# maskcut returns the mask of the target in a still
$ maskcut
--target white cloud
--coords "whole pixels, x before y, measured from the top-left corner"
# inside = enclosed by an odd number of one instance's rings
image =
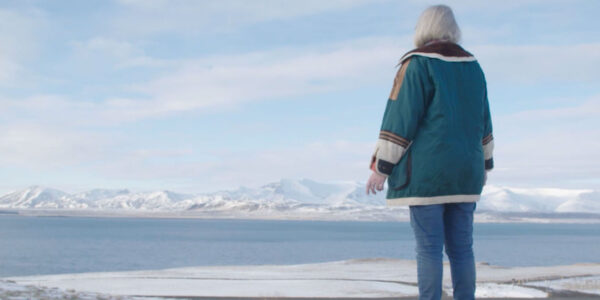
[[[407,47],[411,37],[377,37],[295,49],[283,48],[266,51],[161,62],[169,66],[148,82],[122,83],[129,91],[144,95],[141,97],[128,97],[118,96],[94,102],[57,97],[36,96],[25,99],[0,99],[0,106],[31,114],[39,114],[39,120],[68,115],[85,123],[110,122],[127,122],[184,112],[219,109],[238,106],[250,102],[284,98],[352,88],[391,81],[395,72],[394,64]],[[600,76],[599,69],[594,67],[600,64],[600,44],[565,45],[550,46],[509,46],[487,45],[473,46],[472,50],[480,60],[488,78],[488,83],[502,84],[536,82],[562,83],[571,81],[584,82],[595,82]],[[87,51],[97,50],[121,58],[116,64],[124,64],[136,59],[143,60],[145,56],[142,51],[129,43],[103,38],[95,38],[79,45]],[[152,58],[148,58],[150,62],[157,62]],[[48,113],[48,109],[57,113]]]
[[[203,58],[177,62],[178,68],[151,81],[134,85],[131,89],[148,95],[145,99],[120,98],[106,101],[109,115],[116,116],[125,109],[128,113],[126,118],[142,118],[179,112],[235,106],[243,103],[336,90],[340,90],[382,82],[391,79],[395,71],[393,67],[399,56],[409,48],[398,47],[400,40],[410,40],[406,37],[397,38],[381,37],[380,38],[362,39],[329,45],[322,48],[284,49],[251,53]],[[490,45],[474,46],[473,49],[485,69],[489,82],[508,84],[516,82],[522,83],[595,82],[600,78],[600,70],[594,66],[600,65],[600,44],[582,44],[567,46],[542,46],[538,45],[520,46],[504,46]]]
[[[403,51],[387,40],[370,40],[363,43],[352,43],[352,45],[339,45],[333,49],[321,50],[307,49],[290,51],[285,49],[272,51],[217,57],[186,61],[176,71],[144,84],[137,85],[135,90],[146,94],[155,100],[153,104],[143,106],[154,107],[156,113],[163,113],[192,110],[213,107],[234,106],[240,103],[351,88],[393,78],[395,62]]]
[[[0,56],[0,82],[4,84],[15,81],[15,78],[19,77],[19,74],[23,72],[23,69],[21,65],[7,57]]]
[[[26,57],[37,53],[36,34],[36,30],[46,22],[43,14],[39,11],[34,9],[15,11],[0,8],[0,53],[12,57]]]
[[[76,101],[67,97],[62,95],[44,94],[40,94],[20,98],[0,97],[0,114],[2,117],[0,124],[10,126],[16,124],[24,124],[27,122],[41,126],[59,126],[63,128],[74,127],[87,124],[101,122],[98,118],[98,113],[101,108],[99,104],[86,101]]]
[[[17,99],[0,98],[0,109],[3,115],[0,131],[0,154],[4,163],[19,164],[45,169],[62,164],[92,164],[98,161],[108,162],[94,168],[96,174],[132,182],[164,179],[187,184],[186,190],[192,190],[194,185],[210,191],[211,187],[225,188],[241,184],[254,185],[285,177],[307,177],[324,180],[339,179],[360,179],[368,174],[367,166],[372,143],[338,142],[319,142],[295,148],[278,148],[247,153],[220,151],[200,153],[184,149],[164,149],[155,145],[142,145],[140,149],[128,149],[121,152],[111,150],[118,138],[113,136],[88,134],[87,126],[92,125],[104,128],[126,122],[186,112],[225,108],[249,103],[337,90],[344,90],[383,82],[391,84],[397,60],[410,44],[410,37],[377,37],[294,49],[284,48],[258,52],[169,61],[170,68],[151,80],[130,85],[130,90],[145,95],[139,98],[117,97],[91,102],[60,95],[40,95]],[[541,182],[563,178],[580,182],[598,175],[599,167],[595,159],[600,147],[590,136],[600,136],[595,119],[599,112],[599,97],[592,97],[579,106],[523,112],[495,118],[497,146],[496,157],[497,169],[491,177],[491,181]],[[481,60],[490,81],[506,82],[588,82],[597,79],[598,44],[549,46],[541,45],[518,46],[481,45],[470,48]],[[96,51],[116,58],[118,63],[144,56],[143,50],[130,43],[118,40],[98,37],[78,45],[87,51]],[[572,103],[581,103],[581,99],[572,99]]]
[[[220,109],[239,106],[250,102],[312,94],[328,91],[343,90],[382,82],[391,83],[395,70],[395,63],[404,51],[392,38],[374,38],[296,49],[287,48],[235,55],[227,55],[167,62],[170,68],[162,69],[162,73],[152,80],[133,84],[124,81],[123,85],[129,85],[129,91],[144,95],[136,98],[118,96],[100,100],[74,99],[68,95],[33,95],[22,98],[0,97],[0,107],[5,117],[3,122],[15,122],[24,118],[39,124],[59,125],[63,127],[116,124],[184,112]],[[125,61],[140,54],[131,44],[108,39],[98,38],[79,45],[81,51],[101,50]]]
[[[60,166],[79,166],[100,177],[135,182],[170,179],[180,182],[201,181],[206,189],[212,186],[230,187],[239,183],[258,184],[281,177],[295,177],[300,176],[329,179],[335,179],[341,176],[351,177],[366,171],[372,145],[365,147],[351,143],[345,146],[343,142],[311,144],[300,148],[273,149],[267,152],[239,153],[216,150],[200,153],[188,149],[164,148],[165,143],[158,141],[138,146],[131,144],[119,148],[119,143],[128,140],[117,133],[118,123],[186,111],[218,108],[238,105],[252,101],[262,101],[279,97],[291,96],[352,88],[384,80],[390,83],[395,72],[395,62],[403,51],[388,38],[361,40],[304,49],[280,49],[270,51],[170,62],[179,68],[152,81],[135,85],[133,90],[147,94],[147,98],[113,98],[97,101],[71,98],[67,95],[34,95],[23,98],[0,98],[0,109],[4,116],[0,125],[0,154],[3,163],[35,170],[46,170]],[[96,39],[79,45],[87,51],[101,50],[118,58],[126,58],[140,54],[129,44],[106,39]],[[303,165],[294,167],[301,160]],[[201,157],[210,157],[205,162]],[[357,156],[361,163],[355,163]]]
[[[145,54],[144,48],[127,41],[99,36],[97,36],[86,40],[73,43],[75,52],[75,56],[94,63],[105,60],[110,63],[104,67],[113,67],[117,69],[133,67],[167,67],[175,62],[151,57]]]
[[[102,37],[95,37],[82,44],[79,44],[80,47],[84,47],[92,51],[104,52],[105,53],[117,57],[128,57],[134,54],[135,50],[133,46],[129,42],[118,41]]]
[[[596,158],[600,150],[600,141],[596,137],[600,136],[600,123],[597,118],[600,113],[600,95],[596,95],[582,101],[574,99],[564,101],[579,104],[561,108],[524,111],[504,116],[494,117],[496,147],[495,158],[497,169],[494,173],[495,180],[510,183],[551,186],[570,185],[574,187],[588,187],[591,181],[596,187],[600,186],[600,161]]]
[[[583,44],[565,45],[475,45],[470,49],[478,59],[486,72],[488,82],[517,83],[552,83],[561,84],[577,82],[596,83],[600,78],[600,68],[596,67],[600,64],[600,43],[581,43]]]
[[[174,182],[179,186],[170,188],[188,191],[211,191],[227,188],[234,188],[240,185],[255,186],[278,180],[284,177],[298,178],[303,177],[319,180],[365,180],[369,173],[368,164],[375,144],[338,140],[312,142],[296,147],[282,147],[249,151],[234,151],[230,149],[201,149],[199,153],[189,150],[149,150],[153,155],[149,158],[147,150],[130,152],[97,167],[95,171],[115,180],[136,181],[153,181]]]
[[[37,112],[41,120],[60,115],[70,115],[84,123],[109,122],[126,122],[183,112],[220,109],[238,106],[245,103],[359,87],[383,81],[390,82],[395,72],[395,63],[404,51],[394,40],[386,37],[354,40],[345,42],[297,49],[282,48],[274,50],[232,55],[214,56],[195,59],[164,61],[158,63],[170,66],[149,82],[123,83],[129,91],[144,95],[136,98],[118,96],[94,102],[78,100],[69,100],[64,97],[39,96],[16,100],[0,99],[0,105],[22,111]],[[100,50],[103,54],[112,53],[117,65],[124,65],[136,59],[144,59],[143,53],[128,43],[98,37],[78,45],[80,51],[87,53]],[[49,114],[47,108],[55,111],[62,110],[60,114]],[[40,105],[48,106],[42,110]],[[157,61],[149,57],[152,63]],[[47,105],[52,101],[56,105]]]
[[[128,35],[143,35],[162,34],[166,33],[180,35],[194,35],[200,33],[229,31],[247,25],[260,22],[285,19],[350,8],[366,4],[371,4],[378,0],[331,0],[325,1],[315,0],[293,1],[263,0],[246,1],[242,0],[215,0],[201,1],[179,0],[171,1],[153,0],[149,1],[139,0],[117,0],[127,11],[111,20],[117,33]]]
[[[50,127],[27,123],[18,123],[7,125],[0,125],[0,163],[5,166],[30,168],[35,171],[48,170],[52,168],[65,167],[89,162],[108,157],[111,143],[108,137],[88,131],[83,131],[72,128]]]
[[[531,110],[526,110],[514,113],[503,118],[506,122],[510,124],[527,122],[532,123],[540,122],[545,124],[549,124],[560,126],[564,128],[576,125],[580,125],[581,120],[595,120],[600,114],[600,94],[582,99],[572,99],[568,98],[560,99],[561,102],[568,104],[558,108],[551,108]],[[576,106],[568,105],[573,103],[579,103]],[[553,123],[559,120],[565,122]]]
[[[37,10],[33,9],[18,11],[14,11],[0,8],[0,86],[8,86],[12,87],[23,84],[20,81],[26,76],[27,71],[24,66],[25,62],[35,56],[38,50],[37,38],[36,34],[39,28],[46,23],[43,14]]]

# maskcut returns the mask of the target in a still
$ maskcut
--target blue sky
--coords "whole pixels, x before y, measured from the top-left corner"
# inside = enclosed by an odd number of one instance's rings
[[[36,184],[76,191],[99,187],[144,190],[168,189],[185,192],[204,192],[241,186],[257,186],[283,178],[366,181],[369,174],[368,165],[399,56],[412,48],[412,34],[418,15],[433,1],[264,1],[192,1],[126,0],[118,1],[0,1],[0,193]],[[580,188],[600,188],[600,129],[600,21],[595,14],[600,10],[599,1],[462,1],[443,1],[453,8],[463,34],[462,45],[477,57],[486,74],[496,142],[495,156],[496,166],[488,181],[495,185]]]

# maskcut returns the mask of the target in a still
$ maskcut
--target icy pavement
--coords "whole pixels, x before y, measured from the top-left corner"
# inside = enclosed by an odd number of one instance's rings
[[[141,299],[136,297],[322,297],[380,298],[416,296],[418,292],[416,284],[416,261],[381,258],[373,258],[309,264],[289,265],[209,266],[137,271],[68,274],[4,278],[0,283],[0,299],[31,299],[25,295],[40,293],[45,296],[33,299],[69,299],[68,294],[78,294],[77,299]],[[477,298],[499,297],[542,298],[565,291],[593,294],[599,292],[600,264],[580,264],[564,266],[506,268],[479,263],[477,267]],[[451,295],[450,267],[445,264],[444,277],[444,293]]]

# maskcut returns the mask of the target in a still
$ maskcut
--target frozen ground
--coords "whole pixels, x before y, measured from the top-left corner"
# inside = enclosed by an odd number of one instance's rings
[[[528,285],[552,289],[557,290],[566,290],[584,292],[584,293],[600,295],[600,276],[596,275],[590,276],[584,276],[575,278],[571,278],[552,280],[548,280],[533,282],[528,284]]]
[[[415,261],[380,258],[372,258],[310,264],[287,265],[231,266],[208,266],[138,271],[68,274],[3,278],[0,282],[0,299],[32,299],[28,295],[39,295],[35,299],[135,299],[150,297],[253,297],[375,298],[408,297],[417,295]],[[538,298],[560,295],[592,296],[600,292],[600,264],[582,264],[546,267],[523,267],[507,268],[478,263],[477,270],[478,274],[477,297]],[[444,272],[444,290],[447,295],[451,295],[450,271],[446,264]]]
[[[52,287],[54,288],[31,285],[23,285],[10,281],[0,279],[0,299],[5,300],[64,300],[68,299],[79,300],[137,300],[164,299],[166,298],[144,297],[124,296],[112,295],[101,293],[82,292],[68,289],[68,290]]]

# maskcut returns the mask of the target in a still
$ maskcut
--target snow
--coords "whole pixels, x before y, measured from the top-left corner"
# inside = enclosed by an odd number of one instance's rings
[[[593,190],[587,189],[569,189],[547,188],[516,188],[496,186],[486,186],[482,193],[483,201],[478,205],[478,209],[483,210],[510,212],[575,212],[586,213],[593,212],[600,213],[600,207],[597,203],[600,195]],[[577,202],[583,204],[578,206],[572,205],[564,206],[570,202]],[[590,211],[591,206],[596,208]]]
[[[491,283],[482,283],[477,285],[476,290],[476,298],[494,298],[503,297],[526,298],[543,298],[548,297],[548,293],[540,290],[515,285]],[[452,295],[452,291],[450,288],[447,292],[448,295]]]
[[[560,279],[550,280],[546,280],[528,283],[527,285],[547,288],[555,290],[566,290],[571,291],[582,292],[590,294],[595,294],[600,295],[600,276],[581,276],[583,277]]]
[[[63,300],[67,299],[88,300],[153,300],[165,300],[165,298],[150,297],[120,296],[103,293],[82,292],[73,290],[66,290],[58,288],[50,288],[41,286],[29,285],[20,285],[12,281],[0,280],[0,299],[5,300],[28,300],[32,299],[41,300]]]
[[[596,212],[600,211],[600,201],[597,200],[600,199],[600,192],[596,191],[592,191],[594,192],[583,193],[578,197],[573,198],[560,204],[556,209],[556,211],[563,212]]]
[[[0,298],[5,299],[2,294],[12,290],[15,295],[33,289],[66,293],[80,293],[84,295],[107,294],[114,296],[132,296],[165,297],[169,296],[190,297],[346,297],[368,298],[412,296],[418,295],[415,261],[383,258],[371,258],[320,263],[289,265],[204,266],[156,270],[86,273],[17,277],[4,278],[0,283]],[[538,267],[518,267],[508,268],[479,263],[477,267],[477,287],[476,294],[477,298],[500,297],[519,297],[523,298],[548,297],[548,289],[593,293],[599,293],[600,264],[581,264],[562,266]],[[445,264],[444,275],[444,292],[449,296],[452,292],[449,266]]]
[[[81,193],[71,194],[54,189],[35,186],[22,191],[13,192],[0,197],[0,209],[15,210],[22,214],[37,215],[58,214],[67,215],[118,216],[231,218],[265,219],[338,220],[408,221],[407,207],[386,207],[385,202],[385,191],[374,195],[366,196],[364,184],[350,181],[322,182],[306,179],[283,179],[279,181],[255,188],[241,187],[237,189],[194,195],[182,194],[170,191],[134,192],[124,189],[116,190],[96,189]],[[600,192],[589,189],[517,188],[490,185],[485,187],[476,210],[476,222],[600,222]]]

